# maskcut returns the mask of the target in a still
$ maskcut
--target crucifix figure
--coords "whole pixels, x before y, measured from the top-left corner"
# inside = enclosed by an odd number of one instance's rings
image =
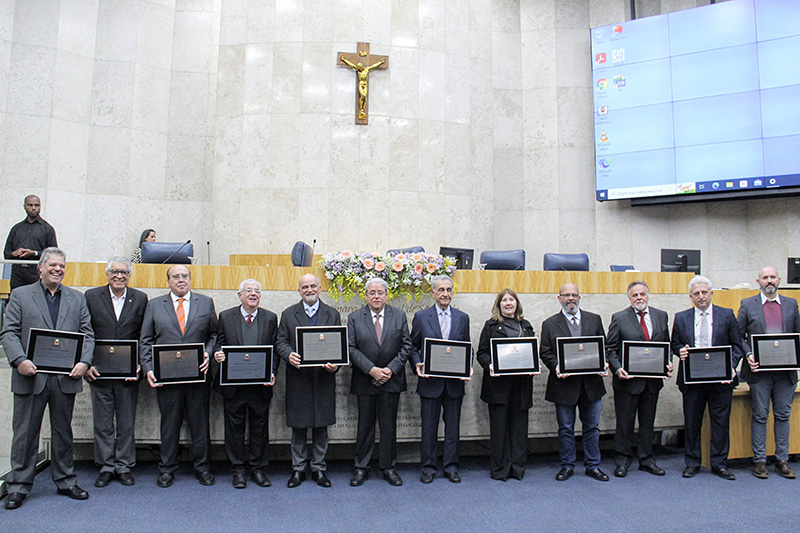
[[[380,55],[371,55],[369,51],[370,43],[359,42],[357,45],[357,50],[356,54],[339,52],[338,55],[337,63],[341,63],[345,66],[353,68],[357,75],[357,82],[356,101],[357,107],[355,124],[368,124],[368,94],[369,86],[368,77],[370,72],[374,69],[378,69],[382,70],[388,68],[388,57]]]

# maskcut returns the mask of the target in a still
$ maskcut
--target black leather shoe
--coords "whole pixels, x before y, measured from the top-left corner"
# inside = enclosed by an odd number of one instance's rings
[[[688,466],[683,470],[682,477],[687,478],[691,478],[695,476],[700,471],[700,467],[698,466]]]
[[[65,489],[57,489],[57,494],[67,496],[72,499],[79,500],[85,500],[89,498],[89,494],[78,486],[74,484],[73,486]]]
[[[665,470],[661,468],[653,462],[653,464],[639,465],[638,469],[641,471],[644,471],[657,476],[665,476]]]
[[[318,486],[326,488],[331,487],[331,482],[324,471],[313,471],[312,474],[312,480],[316,482]]]
[[[271,482],[268,478],[263,472],[259,471],[253,471],[251,474],[251,479],[260,487],[271,487]]]
[[[174,475],[170,473],[163,473],[158,476],[157,481],[157,485],[163,488],[170,487],[173,483],[174,479]]]
[[[287,483],[287,488],[295,488],[301,485],[301,484],[306,478],[305,472],[294,471]]]
[[[196,471],[195,474],[196,479],[200,482],[201,485],[208,486],[214,485],[215,480],[214,476],[210,472],[206,470],[207,471]]]
[[[420,481],[424,484],[429,484],[433,482],[434,478],[434,474],[430,473],[422,473],[420,477]]]
[[[390,485],[395,486],[400,486],[403,484],[402,479],[395,469],[388,469],[383,472],[383,478],[388,481]]]
[[[115,475],[111,472],[104,471],[99,474],[94,484],[95,487],[102,488],[108,486],[113,479]]]
[[[132,486],[135,484],[135,480],[130,472],[122,472],[117,474],[117,477],[120,483],[125,486]]]
[[[628,470],[628,466],[626,465],[617,465],[613,473],[615,477],[619,477],[622,478],[627,476]]]
[[[572,476],[574,472],[573,468],[566,467],[562,467],[556,475],[556,480],[560,481],[564,481],[568,479]]]
[[[584,474],[597,480],[605,482],[609,481],[609,476],[602,471],[598,468],[593,469],[587,469]]]
[[[232,483],[233,487],[238,489],[242,489],[246,488],[247,484],[246,479],[244,473],[237,472],[232,474]]]
[[[356,468],[351,478],[350,483],[351,486],[355,487],[363,485],[366,480],[368,479],[369,475],[369,471],[365,469]]]
[[[26,497],[26,494],[17,492],[13,493],[9,493],[7,497],[6,501],[4,505],[5,509],[11,510],[19,508],[23,503]]]
[[[458,472],[456,471],[452,471],[454,472],[445,472],[445,477],[452,483],[459,483],[461,482],[461,478]]]
[[[491,473],[493,474],[490,474],[491,479],[507,482],[508,477],[505,477],[498,475]]]
[[[726,468],[722,468],[720,469],[712,469],[712,473],[713,473],[723,479],[732,481],[736,479],[734,474]]]

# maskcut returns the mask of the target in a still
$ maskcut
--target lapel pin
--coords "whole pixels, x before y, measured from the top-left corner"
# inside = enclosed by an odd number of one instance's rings
[[[250,354],[245,354],[244,357],[245,360],[249,360],[250,358]]]
[[[176,358],[180,359],[181,357],[181,352],[179,351],[177,352],[176,353]]]
[[[59,346],[60,344],[60,339],[54,339],[53,345],[55,346]]]
[[[324,341],[324,334],[320,334],[319,336],[319,340],[322,341]]]
[[[583,344],[579,344],[578,348],[580,351],[584,350],[584,348]]]
[[[708,360],[710,360],[710,354],[706,353],[705,355],[705,359]]]
[[[109,353],[112,354],[115,352],[115,348],[114,346],[110,346],[109,349]]]

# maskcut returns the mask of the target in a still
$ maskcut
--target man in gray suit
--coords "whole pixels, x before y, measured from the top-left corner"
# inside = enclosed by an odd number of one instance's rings
[[[157,483],[159,487],[168,487],[172,485],[178,464],[180,430],[184,417],[187,419],[192,441],[195,476],[202,485],[213,485],[215,481],[210,469],[209,403],[210,391],[208,383],[174,384],[163,386],[157,382],[154,374],[152,346],[156,344],[176,344],[201,343],[205,345],[204,361],[199,368],[205,374],[216,342],[218,323],[213,301],[209,297],[190,292],[191,280],[189,269],[183,265],[174,265],[166,272],[170,293],[150,300],[146,308],[140,341],[140,365],[151,387],[157,388],[157,396],[161,419],[161,458]]]
[[[13,367],[11,388],[14,395],[13,434],[11,453],[11,471],[6,480],[9,495],[5,504],[5,509],[15,509],[21,506],[33,485],[44,409],[49,406],[52,444],[52,475],[58,494],[79,500],[87,499],[89,494],[77,485],[73,465],[73,435],[71,426],[75,395],[82,390],[82,378],[91,365],[94,346],[94,336],[84,295],[61,284],[65,274],[66,254],[58,248],[50,247],[42,251],[39,263],[40,282],[16,288],[12,293],[6,309],[2,340],[9,364]],[[81,333],[85,335],[81,358],[68,375],[40,373],[26,353],[31,327]]]
[[[766,465],[766,427],[771,399],[773,408],[775,443],[776,471],[785,478],[793,479],[797,476],[788,464],[791,407],[798,378],[796,370],[761,371],[751,352],[747,354],[746,363],[741,366],[741,377],[749,384],[752,406],[751,438],[755,464],[754,475],[765,480],[768,476]],[[770,333],[800,333],[800,318],[797,301],[791,297],[778,295],[780,279],[777,269],[768,266],[761,269],[758,275],[757,282],[761,290],[760,294],[741,300],[737,320],[743,335],[752,348],[751,335]]]
[[[649,306],[649,289],[644,281],[635,281],[628,284],[627,295],[631,305],[627,308],[614,314],[609,327],[606,345],[607,359],[613,375],[616,420],[615,447],[615,477],[625,477],[633,460],[632,451],[635,424],[638,412],[639,424],[639,436],[637,450],[639,469],[654,475],[663,476],[666,472],[656,464],[652,451],[654,432],[654,423],[659,393],[664,384],[662,379],[642,378],[632,378],[622,367],[622,341],[636,341],[669,342],[670,338],[667,312]],[[671,373],[672,367],[671,361],[666,368]]]
[[[358,423],[355,453],[355,470],[350,482],[351,486],[361,486],[367,478],[374,447],[376,418],[380,426],[379,465],[385,479],[393,486],[402,486],[402,479],[395,470],[397,454],[396,439],[396,421],[400,393],[406,390],[405,366],[412,346],[405,313],[386,304],[388,297],[388,284],[381,278],[372,278],[365,283],[367,305],[348,316],[348,330],[349,354],[353,368],[351,382],[351,393],[358,396]]]
[[[87,371],[86,380],[91,382],[95,462],[101,469],[95,483],[95,487],[105,487],[116,477],[122,485],[132,486],[135,482],[130,470],[136,462],[134,427],[139,388],[138,369],[136,378],[104,380],[95,366]],[[148,299],[144,292],[128,287],[132,266],[126,257],[114,257],[109,260],[105,271],[108,285],[87,290],[85,296],[96,338],[106,340],[138,340]]]
[[[296,344],[296,328],[308,326],[341,326],[341,317],[338,311],[319,300],[321,288],[319,279],[312,274],[304,274],[299,281],[299,292],[302,300],[282,312],[275,349],[281,358],[289,363],[286,368],[286,424],[292,428],[291,452],[293,473],[287,483],[288,488],[295,488],[305,480],[307,467],[310,463],[312,478],[320,487],[330,487],[331,483],[326,474],[327,466],[325,460],[328,447],[328,427],[336,422],[335,405],[335,394],[337,366],[329,364],[319,367],[300,368],[300,359]],[[312,447],[309,455],[307,443],[309,427],[312,434]]]

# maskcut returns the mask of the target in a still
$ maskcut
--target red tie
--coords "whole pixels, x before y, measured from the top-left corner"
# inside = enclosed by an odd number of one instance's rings
[[[639,315],[640,319],[640,324],[644,335],[645,341],[650,341],[650,335],[645,321],[645,317],[646,313],[643,311],[641,311],[637,313]]]
[[[246,320],[248,324],[251,324],[252,322],[252,314],[248,314]]]
[[[183,305],[184,299],[179,297],[178,301],[178,305],[176,311],[177,319],[181,330],[182,336],[185,332],[185,313]]]

